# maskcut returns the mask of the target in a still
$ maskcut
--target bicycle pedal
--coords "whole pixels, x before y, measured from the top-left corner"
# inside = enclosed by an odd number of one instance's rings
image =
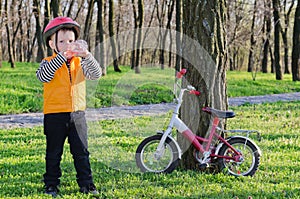
[[[209,164],[207,163],[202,163],[204,164],[199,164],[199,169],[204,169],[209,168]]]

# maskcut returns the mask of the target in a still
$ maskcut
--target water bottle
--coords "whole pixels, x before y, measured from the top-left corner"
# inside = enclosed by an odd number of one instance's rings
[[[86,51],[88,49],[88,45],[86,41],[82,40],[76,40],[76,41],[70,44],[69,43],[68,50],[63,54],[67,57],[72,57],[77,55],[78,53]]]

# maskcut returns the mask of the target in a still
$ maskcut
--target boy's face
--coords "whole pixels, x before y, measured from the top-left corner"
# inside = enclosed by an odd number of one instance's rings
[[[59,30],[56,34],[52,35],[50,40],[49,41],[49,46],[50,46],[52,50],[57,50],[57,52],[63,52],[67,51],[71,43],[75,41],[75,33],[71,30]],[[56,39],[57,38],[57,41],[55,41]],[[56,36],[57,33],[57,37]]]

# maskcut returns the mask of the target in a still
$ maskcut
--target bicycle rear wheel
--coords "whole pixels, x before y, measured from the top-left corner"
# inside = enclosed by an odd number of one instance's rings
[[[259,149],[250,141],[246,139],[240,138],[233,138],[228,141],[230,145],[231,145],[238,151],[242,154],[242,158],[244,158],[240,161],[236,161],[223,158],[219,158],[218,161],[219,165],[219,169],[222,170],[227,167],[229,173],[232,175],[237,176],[253,176],[257,170],[260,162],[260,156]],[[221,148],[218,154],[222,156],[226,156],[233,157],[237,155],[228,147],[228,146],[224,144]]]
[[[142,172],[166,173],[170,173],[175,169],[178,164],[179,158],[179,152],[177,148],[175,143],[169,138],[167,138],[164,144],[163,152],[161,153],[160,157],[156,157],[155,153],[161,139],[162,135],[154,135],[143,140],[137,148],[135,157],[137,166],[139,167]]]

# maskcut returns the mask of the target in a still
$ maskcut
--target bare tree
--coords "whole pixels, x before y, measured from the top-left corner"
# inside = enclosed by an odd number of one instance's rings
[[[132,2],[133,18],[134,27],[133,34],[132,47],[131,58],[131,69],[134,69],[136,66],[136,37],[138,25],[137,13],[136,9],[135,0],[132,0],[131,4]]]
[[[69,4],[69,6],[66,16],[71,17],[72,17],[71,14],[73,10],[73,5],[74,7],[75,0],[71,0]],[[64,12],[65,14],[66,10],[67,7],[64,8]]]
[[[114,31],[114,2],[113,0],[109,0],[109,32],[111,48],[112,52],[113,60],[114,71],[117,72],[121,72],[121,71],[118,65],[118,61],[117,54],[115,38]]]
[[[161,67],[161,69],[164,69],[165,59],[164,53],[165,45],[164,47],[165,43],[163,41],[164,30],[163,32],[165,17],[164,17],[166,14],[166,7],[167,1],[163,1],[161,2],[158,0],[155,1],[155,2],[157,5],[157,17],[159,24],[159,26],[161,30],[158,38],[160,46],[159,55],[159,60]]]
[[[105,62],[104,57],[104,42],[103,44],[104,39],[103,20],[103,0],[96,0],[97,5],[98,9],[97,22],[96,33],[95,52],[95,57],[98,61],[102,69],[102,74],[105,75],[106,75],[106,69],[104,65]]]
[[[51,0],[51,2],[50,4],[53,14],[54,19],[55,17],[62,16],[61,4],[60,0]]]
[[[172,36],[171,31],[171,22],[172,20],[175,2],[175,0],[170,0],[168,3],[167,21],[166,29],[167,29],[163,38],[163,46],[165,46],[167,35],[169,34],[170,37]],[[168,64],[170,68],[171,66],[172,54],[173,53],[169,52],[169,62]],[[172,39],[170,38],[169,50],[170,49],[172,48]]]
[[[298,1],[295,13],[294,21],[293,40],[292,59],[292,77],[293,81],[300,81],[300,66],[299,68],[300,62],[300,1]]]
[[[90,42],[90,34],[89,34],[91,27],[93,15],[94,6],[95,0],[92,0],[90,1],[89,2],[87,16],[85,22],[84,30],[83,39],[87,41],[89,44]]]
[[[272,0],[273,4],[273,8],[274,24],[274,58],[275,64],[276,80],[281,80],[283,79],[282,75],[282,71],[280,63],[280,35],[281,25],[280,20],[279,9],[280,3],[279,5],[279,0]]]
[[[2,52],[2,46],[0,41],[0,68],[2,67],[2,59],[3,61]],[[2,28],[3,18],[1,17],[0,22],[0,30],[2,33]],[[0,16],[3,16],[2,15],[2,1],[0,4]],[[0,40],[1,42],[2,40],[2,34],[0,34]]]
[[[284,0],[283,5],[283,10],[284,22],[284,26],[285,27],[281,28],[281,33],[283,41],[284,47],[284,73],[288,74],[290,73],[289,68],[289,52],[288,35],[288,26],[289,28],[290,15],[292,11],[294,4],[294,0],[287,2],[287,0]],[[289,7],[287,9],[287,7],[289,3]]]
[[[226,15],[228,19],[226,22],[227,38],[228,59],[229,69],[232,70],[237,70],[243,67],[244,62],[246,54],[249,52],[249,47],[247,44],[251,37],[251,25],[251,21],[253,20],[253,16],[245,13],[254,13],[251,10],[252,5],[245,2],[249,2],[245,0],[239,1],[241,0],[235,0],[231,1],[226,1]]]
[[[251,72],[253,71],[254,60],[255,58],[255,51],[254,53],[255,49],[256,41],[254,37],[255,32],[255,28],[256,18],[257,9],[256,4],[257,6],[257,2],[258,1],[254,0],[254,4],[253,15],[251,29],[250,46],[248,61],[248,70],[246,71]]]
[[[4,16],[6,20],[5,23],[7,38],[7,45],[9,56],[9,60],[11,67],[11,68],[15,68],[15,61],[13,53],[13,47],[11,43],[11,37],[10,26],[9,22],[11,17],[9,16],[8,1],[9,0],[5,0],[4,9]]]
[[[271,24],[271,1],[269,0],[265,0],[264,2],[265,6],[264,7],[266,8],[264,12],[264,26],[263,30],[264,34],[263,43],[263,48],[262,65],[262,71],[263,73],[267,73],[268,71],[267,69],[269,57],[268,57],[270,45]]]
[[[138,30],[137,41],[136,50],[136,54],[135,59],[136,57],[135,66],[135,73],[141,73],[140,66],[139,67],[140,54],[140,50],[142,39],[142,30],[144,18],[144,9],[143,0],[138,0]]]
[[[34,7],[33,11],[36,21],[36,35],[38,46],[38,51],[36,59],[37,62],[40,62],[45,56],[44,52],[44,48],[42,34],[42,29],[40,23],[40,14],[41,16],[40,7],[40,0],[33,0],[33,7]]]
[[[50,0],[45,0],[45,7],[44,22],[44,28],[42,29],[45,29],[46,25],[49,23],[51,15]],[[47,48],[46,46],[47,50],[47,54],[49,57],[52,53],[52,52],[51,48]]]
[[[176,71],[178,71],[180,70],[181,60],[181,30],[182,12],[182,0],[176,0],[176,60],[175,67]]]

